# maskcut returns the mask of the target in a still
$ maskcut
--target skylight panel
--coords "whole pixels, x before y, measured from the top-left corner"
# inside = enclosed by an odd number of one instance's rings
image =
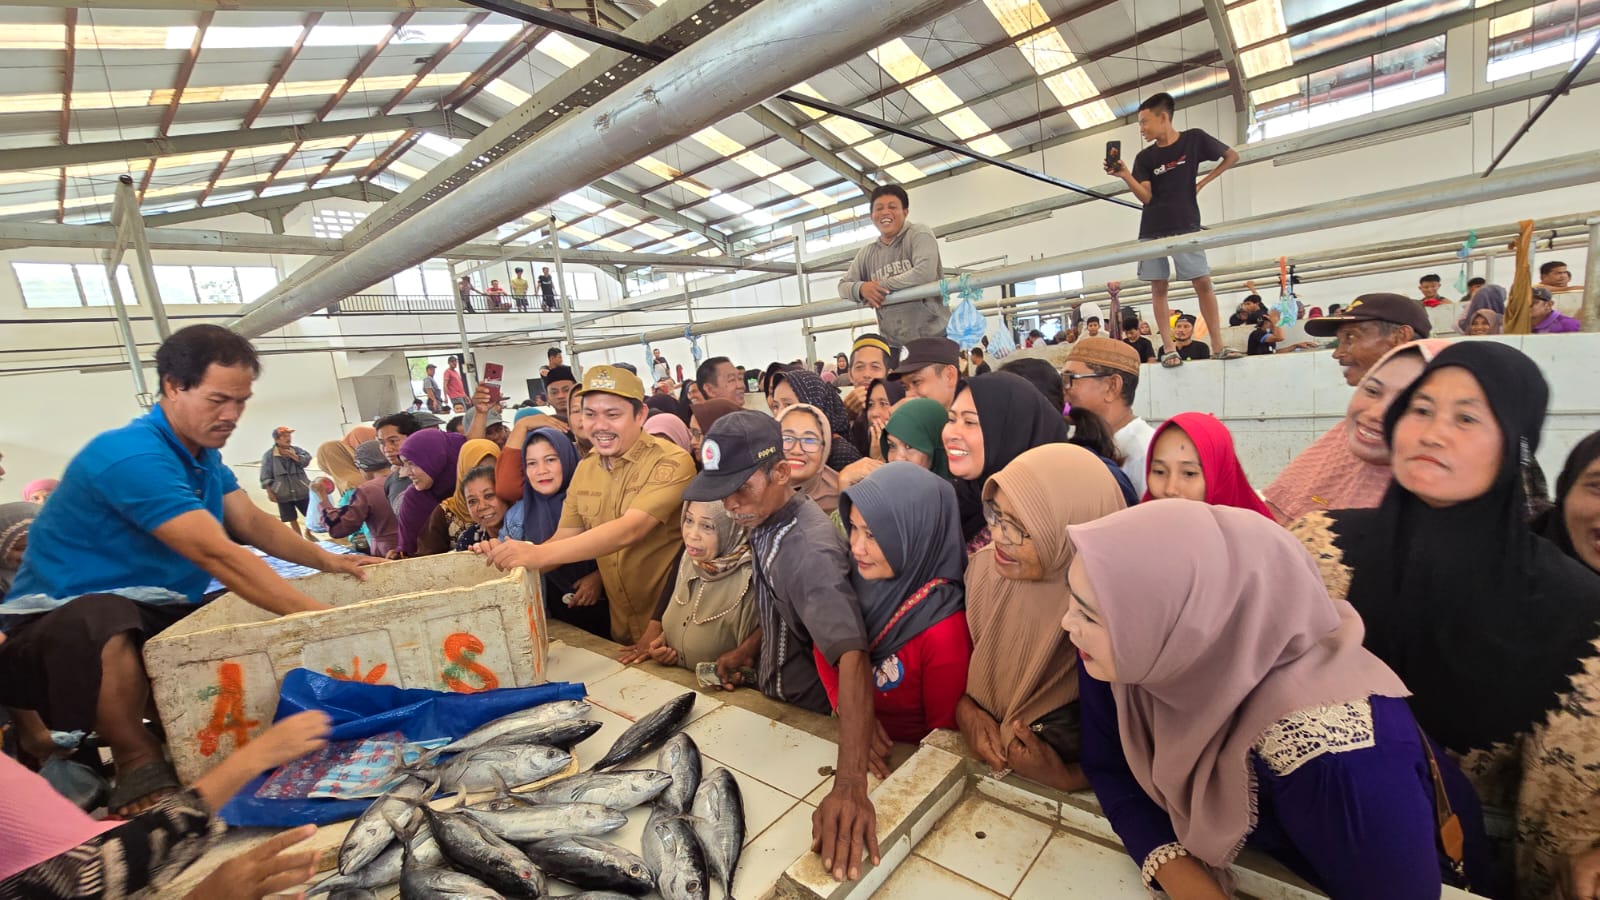
[[[448,158],[460,152],[461,146],[455,141],[424,129],[418,139],[418,144],[432,153]]]
[[[687,177],[677,169],[652,156],[646,156],[635,162],[635,164],[661,179],[671,182],[695,195],[704,199],[710,197],[713,191],[697,181]]]
[[[974,111],[964,107],[963,102],[940,76],[931,74],[931,70],[915,51],[902,39],[897,38],[869,51],[869,55],[922,105],[963,141],[969,142],[973,149],[991,156],[1010,151],[1009,145],[996,135],[986,133],[992,131]]]
[[[514,106],[519,106],[531,99],[532,95],[518,87],[497,77],[486,84],[484,90],[496,97]]]
[[[1252,0],[1254,1],[1228,10],[1229,26],[1238,45],[1242,47],[1266,41],[1271,42],[1239,54],[1239,58],[1245,77],[1250,78],[1286,67],[1294,62],[1292,51],[1286,38],[1287,26],[1281,0]]]
[[[832,115],[827,115],[815,120],[818,125],[881,167],[896,181],[907,182],[922,177],[924,173],[885,143],[873,137],[869,131],[858,123]],[[827,99],[806,82],[802,82],[792,88],[794,92],[819,99]]]
[[[556,60],[569,68],[574,67],[586,60],[590,53],[558,33],[552,32],[535,45],[535,49]]]
[[[1049,18],[1036,0],[984,0],[999,23],[1014,40],[1014,44],[1059,103],[1066,108],[1079,128],[1087,128],[1113,120],[1115,116],[1086,71],[1078,64],[1078,58],[1057,28],[1048,28],[1026,37],[1019,37],[1049,22]]]

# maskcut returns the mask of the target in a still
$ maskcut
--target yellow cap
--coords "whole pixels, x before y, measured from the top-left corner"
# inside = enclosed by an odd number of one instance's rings
[[[639,402],[644,402],[645,396],[643,384],[637,375],[620,367],[608,365],[601,365],[588,368],[585,372],[580,394],[595,392],[607,393]]]

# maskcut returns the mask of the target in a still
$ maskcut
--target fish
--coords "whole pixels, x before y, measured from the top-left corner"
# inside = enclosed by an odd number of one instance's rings
[[[373,861],[394,841],[396,832],[386,823],[386,818],[392,816],[398,821],[404,816],[409,821],[411,808],[422,798],[428,795],[428,783],[420,777],[408,775],[390,791],[375,800],[352,824],[340,846],[338,856],[338,873],[352,875]]]
[[[604,756],[591,767],[597,771],[618,765],[652,749],[681,726],[694,704],[697,694],[691,691],[680,695],[657,709],[635,721],[613,744]]]
[[[658,855],[657,865],[653,868],[657,876],[657,888],[663,900],[706,900],[709,881],[705,854],[686,816],[662,816],[647,827],[653,833]]]
[[[609,773],[590,772],[571,777],[531,792],[514,796],[523,801],[533,803],[597,803],[611,809],[626,810],[652,801],[664,792],[672,782],[672,776],[665,772],[654,770],[619,770]]]
[[[568,895],[561,900],[632,900],[630,895],[612,891],[584,891]]]
[[[468,817],[455,812],[439,812],[424,806],[423,814],[446,859],[455,866],[470,873],[495,889],[515,897],[540,897],[545,889],[544,875],[523,852]]]
[[[543,744],[567,750],[591,736],[601,728],[603,723],[586,719],[565,719],[553,723],[539,724],[512,731],[493,739],[481,746],[497,746],[513,744]]]
[[[655,877],[642,858],[619,846],[593,837],[575,837],[548,839],[519,844],[526,854],[549,875],[580,888],[618,891],[624,894],[637,896],[647,893],[655,887]]]
[[[337,897],[341,892],[365,890],[394,884],[401,879],[403,872],[403,859],[406,849],[400,840],[392,840],[376,859],[349,875],[336,872],[307,889],[306,897],[329,892],[331,897]],[[410,839],[410,850],[420,865],[444,866],[445,860],[425,821],[420,819],[412,826],[413,835]]]
[[[692,737],[680,732],[669,738],[662,746],[657,757],[658,768],[671,776],[671,783],[656,801],[658,806],[675,815],[689,813],[701,778],[702,769],[701,754]]]
[[[403,900],[439,900],[446,897],[455,900],[503,900],[503,896],[478,879],[441,865],[426,865],[419,862],[411,847],[419,829],[419,825],[403,826],[391,815],[384,815],[394,834],[400,835],[403,857],[399,896]],[[425,817],[418,816],[413,822],[420,823],[425,822]]]
[[[625,813],[592,803],[572,803],[559,805],[519,804],[513,808],[467,807],[461,813],[491,832],[509,841],[518,842],[561,837],[597,835],[617,830],[628,822]]]
[[[440,754],[460,753],[478,748],[506,734],[526,728],[550,724],[569,719],[581,718],[592,711],[592,706],[584,700],[563,700],[538,705],[503,716],[482,725],[460,738],[434,752]]]
[[[518,744],[486,746],[458,755],[437,770],[436,776],[448,792],[482,792],[493,790],[501,783],[517,786],[540,780],[566,768],[572,760],[570,753],[547,745]]]
[[[378,900],[376,893],[366,888],[342,888],[332,892],[329,900]]]
[[[732,887],[746,837],[746,826],[742,793],[735,778],[727,769],[719,767],[711,772],[699,786],[692,803],[692,827],[702,846],[709,866],[723,886],[725,900],[733,900]]]

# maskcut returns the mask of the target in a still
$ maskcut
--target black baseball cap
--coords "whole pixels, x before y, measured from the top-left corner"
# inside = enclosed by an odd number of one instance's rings
[[[699,453],[702,470],[689,484],[683,494],[684,501],[705,502],[721,500],[738,490],[763,462],[775,456],[781,456],[781,432],[778,422],[770,416],[753,410],[739,410],[718,418],[704,435]]]
[[[1431,331],[1431,323],[1425,310],[1418,301],[1395,293],[1373,293],[1359,296],[1336,314],[1308,319],[1303,327],[1307,334],[1319,337],[1334,337],[1340,326],[1349,323],[1375,321],[1410,326],[1416,338],[1428,338]]]
[[[544,380],[547,385],[563,382],[576,382],[577,380],[571,367],[566,365],[560,365],[549,368]]]
[[[905,345],[904,354],[901,362],[888,376],[889,380],[897,380],[907,374],[934,364],[953,366],[959,365],[960,349],[955,342],[945,337],[926,337],[909,340]]]

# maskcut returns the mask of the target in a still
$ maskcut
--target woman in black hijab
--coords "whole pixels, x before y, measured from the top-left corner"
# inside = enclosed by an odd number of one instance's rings
[[[1054,409],[1028,381],[1007,372],[993,372],[966,380],[958,386],[943,437],[956,491],[962,523],[963,538],[969,555],[990,543],[981,494],[985,481],[1024,452],[1047,443],[1067,443],[1067,427],[1059,409]]]
[[[1569,456],[1556,484],[1555,506],[1541,515],[1532,526],[1535,531],[1553,543],[1563,552],[1600,574],[1600,432],[1595,432],[1578,443]]]
[[[822,411],[827,418],[832,434],[830,454],[825,466],[837,472],[863,456],[850,441],[848,415],[837,389],[827,384],[812,372],[800,370],[784,370],[775,373],[772,385],[772,396],[776,401],[778,415],[797,402],[811,405]],[[791,392],[795,400],[788,399]]]
[[[1384,420],[1395,479],[1378,508],[1309,513],[1291,527],[1321,564],[1331,595],[1348,598],[1366,621],[1365,644],[1406,682],[1416,720],[1428,734],[1463,757],[1462,764],[1487,806],[1516,810],[1516,896],[1552,897],[1567,856],[1593,847],[1600,836],[1600,796],[1591,773],[1600,768],[1600,577],[1540,538],[1525,524],[1523,469],[1538,446],[1549,388],[1534,362],[1507,344],[1459,342],[1443,350],[1391,406]]]

